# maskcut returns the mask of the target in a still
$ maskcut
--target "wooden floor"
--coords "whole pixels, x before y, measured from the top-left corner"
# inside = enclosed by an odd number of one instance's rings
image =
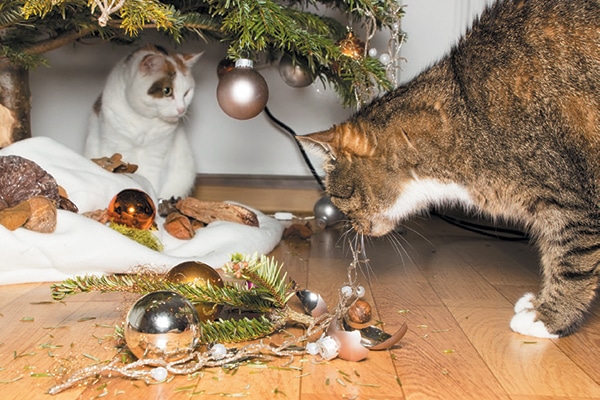
[[[316,362],[311,356],[296,359],[290,368],[280,368],[285,361],[276,359],[265,365],[240,366],[236,371],[213,369],[191,376],[179,376],[167,383],[148,385],[114,376],[52,396],[44,393],[56,382],[52,375],[58,366],[77,368],[112,358],[116,353],[112,336],[115,325],[121,323],[132,299],[120,294],[94,294],[74,296],[63,303],[51,303],[48,284],[13,285],[0,288],[0,398],[5,399],[189,399],[234,398],[263,399],[495,399],[534,400],[600,398],[600,316],[597,309],[578,334],[558,340],[544,340],[525,337],[511,332],[508,326],[512,313],[512,304],[526,291],[535,291],[539,283],[537,256],[527,243],[496,240],[465,231],[434,217],[412,221],[406,232],[395,236],[395,244],[387,238],[369,241],[370,268],[361,279],[367,290],[366,297],[389,332],[406,321],[410,329],[398,348],[388,351],[370,352],[367,360],[356,363],[339,360]],[[329,229],[307,240],[283,241],[272,253],[299,284],[321,294],[331,305],[336,301],[338,288],[345,280],[350,255],[337,230]]]

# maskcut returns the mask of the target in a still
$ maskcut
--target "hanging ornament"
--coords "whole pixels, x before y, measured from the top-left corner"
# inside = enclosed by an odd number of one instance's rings
[[[222,110],[229,116],[236,119],[243,120],[253,118],[263,111],[268,100],[269,94],[267,83],[259,73],[253,69],[253,64],[252,60],[246,59],[238,59],[235,64],[235,68],[221,77],[217,87],[217,100]]]
[[[213,286],[224,288],[223,280],[217,271],[205,263],[193,261],[188,261],[177,265],[169,270],[166,276],[167,280],[174,283],[190,283],[196,286],[206,287],[208,281]],[[223,307],[222,305],[217,305],[213,303],[198,303],[194,305],[197,312],[199,320],[204,322],[216,319]]]
[[[148,229],[152,227],[155,219],[156,211],[154,203],[148,194],[140,190],[134,189],[125,189],[113,197],[109,204],[107,212],[109,221],[119,224],[125,225],[128,227],[140,229]]]
[[[217,75],[219,80],[227,73],[231,71],[235,68],[235,61],[231,60],[227,58],[224,58],[218,63],[217,68]]]
[[[138,359],[147,358],[159,358],[172,361],[185,357],[197,347],[200,333],[198,316],[194,307],[189,300],[179,294],[169,291],[158,291],[149,293],[142,297],[132,306],[127,315],[124,333],[125,340],[130,350]]]
[[[365,43],[356,37],[350,29],[346,35],[347,36],[337,42],[342,54],[343,54],[354,59],[360,59],[364,57],[365,47]]]
[[[285,83],[292,87],[299,88],[308,86],[314,81],[314,77],[308,67],[306,61],[301,59],[298,57],[293,57],[286,53],[281,58],[279,64],[279,73]]]
[[[345,219],[345,215],[332,203],[329,196],[323,196],[316,202],[313,209],[316,222],[318,227],[322,229],[328,226],[331,226]]]

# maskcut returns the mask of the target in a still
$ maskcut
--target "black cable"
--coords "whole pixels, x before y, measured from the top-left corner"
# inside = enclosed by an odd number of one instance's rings
[[[286,132],[292,137],[298,148],[305,162],[313,176],[323,191],[326,191],[325,186],[321,178],[316,171],[313,165],[304,149],[298,140],[296,140],[297,134],[288,126],[275,117],[270,111],[268,107],[265,107],[264,110],[266,114],[273,123]]]
[[[486,236],[508,241],[520,241],[529,240],[529,237],[521,231],[510,229],[473,223],[465,220],[440,214],[436,214],[444,221],[460,228]]]

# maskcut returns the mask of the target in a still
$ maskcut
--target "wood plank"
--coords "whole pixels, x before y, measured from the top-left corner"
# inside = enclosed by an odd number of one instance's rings
[[[454,316],[487,365],[507,392],[512,395],[539,395],[565,397],[575,397],[600,396],[600,386],[557,347],[553,340],[529,338],[509,331],[508,322],[512,316],[512,308],[501,309],[458,307],[450,307]],[[513,366],[507,369],[507,365]]]

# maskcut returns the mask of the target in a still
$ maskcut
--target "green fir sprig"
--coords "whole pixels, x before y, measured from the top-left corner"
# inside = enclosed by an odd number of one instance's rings
[[[51,292],[54,300],[61,301],[70,296],[90,292],[123,292],[145,294],[162,290],[174,291],[187,298],[193,305],[208,303],[225,306],[239,311],[243,315],[253,315],[253,317],[233,318],[200,322],[201,335],[200,341],[204,343],[221,342],[225,343],[246,341],[264,337],[280,329],[289,321],[311,324],[312,318],[288,308],[287,303],[295,293],[293,285],[287,278],[287,274],[282,272],[282,266],[266,256],[243,256],[235,253],[231,262],[226,264],[225,271],[233,274],[238,280],[225,283],[223,287],[212,284],[209,280],[196,284],[194,282],[180,283],[165,279],[165,274],[141,270],[135,273],[96,276],[90,275],[69,278],[60,283],[51,285]]]
[[[178,43],[192,37],[223,42],[228,46],[227,54],[230,59],[245,58],[257,59],[266,54],[273,59],[284,53],[305,59],[311,74],[334,88],[345,106],[354,106],[361,103],[361,94],[368,92],[387,91],[393,86],[386,74],[386,68],[376,59],[367,56],[355,61],[342,54],[337,43],[345,35],[348,21],[357,29],[368,21],[378,28],[389,28],[399,21],[403,13],[396,0],[289,0],[284,2],[275,0],[125,0],[121,7],[110,14],[106,26],[100,26],[98,20],[101,15],[100,7],[95,0],[6,0],[0,2],[0,58],[30,68],[43,62],[42,54],[84,38],[96,38],[124,43],[133,43],[144,30],[157,30]],[[339,9],[345,16],[340,21],[321,14],[320,7]]]

